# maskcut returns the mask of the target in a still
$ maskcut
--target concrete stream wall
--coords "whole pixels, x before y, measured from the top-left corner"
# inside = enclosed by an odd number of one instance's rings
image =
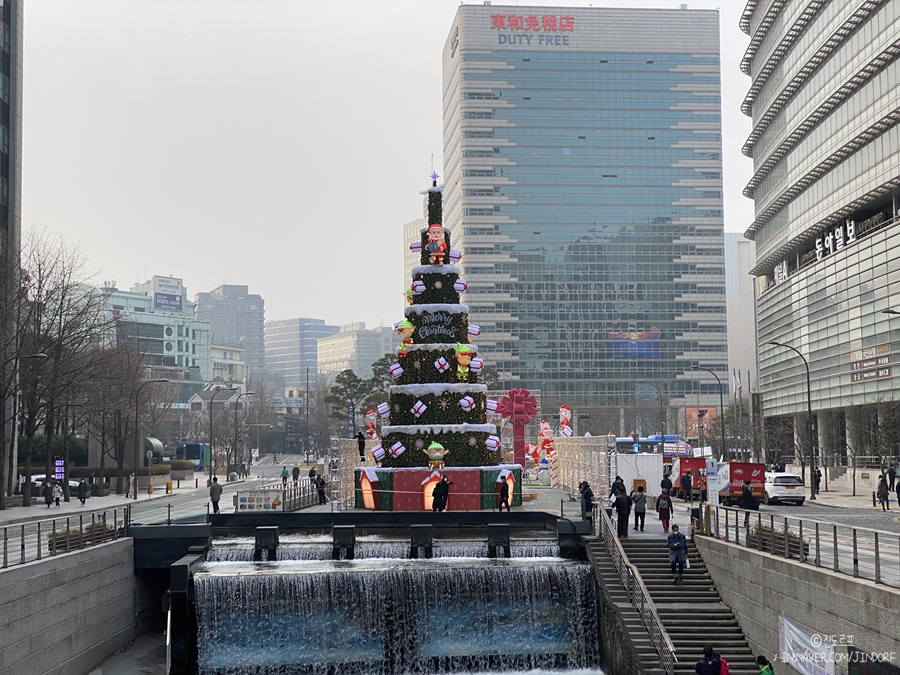
[[[133,539],[126,538],[0,571],[0,673],[45,673],[57,675],[89,672],[107,657],[133,640],[136,634],[136,583],[133,562]]]
[[[900,668],[900,590],[747,548],[712,538],[697,536],[694,540],[725,603],[732,608],[754,653],[762,653],[771,659],[779,653],[779,617],[783,615],[809,635],[846,637],[855,648],[874,655],[893,652],[892,665]],[[835,675],[848,674],[846,646],[837,645]]]

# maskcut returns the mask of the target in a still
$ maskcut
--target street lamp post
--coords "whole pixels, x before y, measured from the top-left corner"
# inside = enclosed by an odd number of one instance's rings
[[[2,396],[0,396],[0,419],[2,423],[0,427],[0,442],[3,448],[3,453],[0,453],[0,510],[6,510],[7,475],[5,475],[6,459],[5,433],[7,421],[5,416],[6,410],[7,387],[4,379],[2,387]],[[0,369],[5,375],[6,365],[24,359],[44,359],[48,358],[47,354],[40,352],[27,355],[16,355],[6,360]],[[9,454],[9,477],[13,476],[14,456],[14,445],[12,440],[15,436],[15,423],[10,437]],[[15,415],[16,404],[14,398],[13,409],[13,420]],[[10,482],[10,492],[12,483]]]
[[[724,399],[723,392],[723,386],[720,379],[718,377],[715,372],[710,369],[698,366],[692,366],[691,370],[702,370],[711,373],[715,378],[719,386],[720,402],[721,428],[722,452],[723,458],[726,454],[726,444],[725,421]]]
[[[148,385],[156,383],[168,383],[169,379],[157,379],[153,380],[149,380],[143,383],[138,387],[135,398],[135,417],[134,440],[134,462],[135,478],[133,487],[134,499],[138,500],[139,452],[139,440],[140,436],[139,427],[139,399],[141,390]]]
[[[637,382],[653,386],[656,390],[659,398],[661,415],[660,419],[661,429],[662,427],[663,443],[666,430],[666,423],[663,404],[663,398],[661,392],[659,388],[655,383],[647,381],[642,380]]]
[[[808,362],[801,352],[792,346],[775,341],[769,341],[768,344],[770,345],[788,348],[797,354],[803,361],[806,371],[808,416],[806,422],[808,438],[808,458],[811,496],[810,500],[816,500],[816,495],[814,471],[814,452],[811,398],[810,372]]]
[[[242,397],[247,397],[255,394],[253,391],[240,394],[235,401],[234,410],[234,437],[235,439],[233,453],[235,460],[237,459],[238,431],[238,406]]]
[[[213,404],[217,395],[222,392],[233,392],[238,390],[235,388],[225,388],[216,390],[211,396],[209,404],[209,441],[210,451],[209,474],[209,483],[212,484],[212,480],[214,473],[214,458],[215,456],[213,448]]]

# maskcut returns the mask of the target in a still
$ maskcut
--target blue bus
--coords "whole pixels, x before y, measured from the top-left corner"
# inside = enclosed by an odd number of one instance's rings
[[[662,448],[664,456],[670,457],[679,456],[692,456],[691,445],[684,439],[677,435],[656,435],[636,439],[632,437],[616,438],[617,453],[659,453]]]
[[[172,459],[185,460],[189,460],[193,462],[196,470],[200,471],[204,471],[210,466],[210,448],[209,443],[181,442],[167,444],[167,448],[171,453]]]

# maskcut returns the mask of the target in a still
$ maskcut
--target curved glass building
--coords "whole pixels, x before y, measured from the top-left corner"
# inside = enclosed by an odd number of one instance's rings
[[[499,371],[503,385],[540,389],[545,404],[621,408],[630,419],[634,392],[647,382],[643,397],[655,407],[658,392],[671,409],[701,403],[717,409],[720,391],[713,375],[691,366],[717,371],[728,396],[724,258],[719,40],[717,11],[485,5],[460,6],[443,51],[444,169],[444,221],[463,253],[461,268],[469,283],[470,319],[481,327],[480,352]]]
[[[762,411],[769,424],[769,445],[789,451],[804,434],[807,405],[813,409],[817,432],[814,436],[821,452],[843,454],[848,444],[857,454],[895,454],[900,432],[897,422],[900,399],[900,367],[895,365],[900,347],[900,317],[885,311],[900,311],[900,199],[900,0],[748,0],[740,26],[752,39],[740,67],[753,79],[741,109],[753,119],[752,131],[742,150],[753,159],[754,175],[743,193],[755,201],[755,218],[744,235],[756,241],[757,320]],[[782,425],[778,432],[778,419],[801,423]],[[809,367],[809,403],[808,399],[805,359]]]

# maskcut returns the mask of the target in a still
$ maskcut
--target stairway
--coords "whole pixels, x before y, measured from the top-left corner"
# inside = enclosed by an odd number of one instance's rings
[[[623,629],[634,647],[640,662],[640,667],[645,675],[666,675],[660,666],[659,659],[651,640],[637,611],[632,605],[602,539],[584,539],[588,560],[593,564],[597,580],[607,598],[617,607]]]
[[[688,539],[688,556],[691,568],[685,570],[681,582],[673,583],[665,539],[630,537],[621,543],[630,561],[639,571],[656,606],[661,619],[673,643],[679,661],[674,672],[678,675],[694,674],[696,661],[702,657],[704,645],[709,644],[728,661],[731,673],[735,675],[757,675],[759,671],[745,637],[730,608],[724,604],[693,542]]]

